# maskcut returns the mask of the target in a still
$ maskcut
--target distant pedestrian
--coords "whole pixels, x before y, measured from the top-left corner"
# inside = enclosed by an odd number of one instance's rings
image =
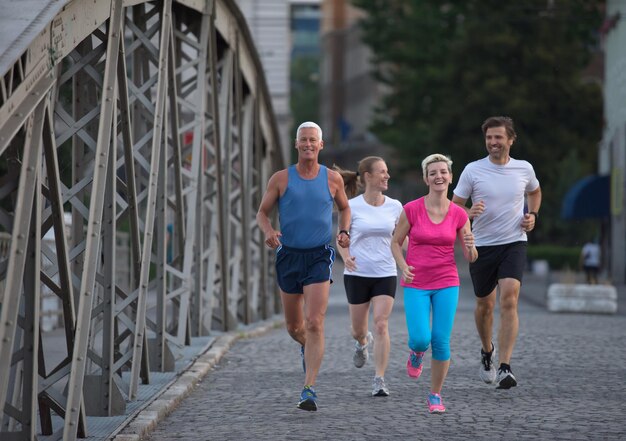
[[[519,327],[517,308],[522,278],[527,259],[527,233],[535,228],[542,197],[540,186],[532,166],[527,161],[513,159],[510,155],[510,150],[517,137],[511,117],[489,117],[482,126],[488,156],[467,165],[461,174],[452,200],[465,209],[472,220],[479,256],[478,260],[469,266],[476,298],[475,320],[482,347],[481,351],[480,378],[488,384],[496,383],[498,389],[508,389],[517,385],[517,381],[511,369],[511,358]],[[496,287],[500,293],[500,328],[498,334],[499,366],[497,374],[494,364],[495,348],[492,342],[493,317],[496,303]],[[464,206],[470,197],[472,201],[471,209]],[[528,212],[524,213],[525,199],[528,207]]]
[[[335,168],[343,177],[350,205],[351,215],[350,236],[351,240],[349,248],[337,248],[345,264],[344,275],[344,284],[349,305],[352,336],[356,340],[353,361],[357,368],[363,367],[369,356],[368,348],[373,342],[375,362],[375,373],[372,383],[372,396],[388,396],[389,392],[384,376],[389,361],[390,343],[388,323],[393,306],[397,282],[397,268],[390,249],[392,235],[402,210],[402,203],[383,194],[387,190],[390,177],[385,161],[381,157],[369,156],[359,161],[357,172]],[[375,338],[368,330],[370,304],[372,308]],[[364,189],[364,193],[354,197],[359,187]]]
[[[407,372],[410,377],[417,378],[421,375],[425,351],[432,346],[431,375],[431,391],[427,398],[429,413],[442,413],[446,410],[441,397],[441,392],[450,364],[450,338],[457,306],[460,283],[454,253],[455,241],[460,241],[465,259],[472,263],[478,256],[467,213],[448,199],[447,195],[449,186],[452,180],[451,161],[448,157],[440,154],[432,154],[422,161],[423,178],[429,189],[428,194],[405,205],[392,239],[392,253],[402,274],[402,284],[404,288],[404,305],[409,338],[409,357],[407,363]],[[408,235],[409,242],[405,258],[401,247]]]
[[[275,173],[270,179],[257,214],[257,222],[265,237],[265,244],[276,250],[276,273],[282,301],[287,330],[291,337],[300,344],[305,380],[298,407],[304,410],[317,411],[317,396],[314,386],[324,353],[324,320],[327,308],[335,249],[330,245],[332,238],[332,218],[333,202],[337,205],[339,230],[337,241],[340,247],[349,247],[350,209],[341,176],[336,172],[318,163],[319,152],[323,149],[322,129],[314,122],[305,122],[298,127],[295,144],[298,154],[297,163]],[[277,204],[281,231],[274,230],[269,215]]]
[[[581,251],[580,259],[580,263],[586,275],[586,280],[588,284],[598,284],[598,276],[601,265],[601,249],[597,241],[585,243]]]

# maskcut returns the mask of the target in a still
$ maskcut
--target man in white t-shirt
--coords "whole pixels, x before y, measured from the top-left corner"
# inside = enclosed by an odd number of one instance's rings
[[[585,271],[587,283],[590,284],[598,284],[598,275],[601,264],[601,250],[599,245],[596,241],[585,243],[581,251],[581,265]]]
[[[542,197],[539,183],[531,164],[526,161],[513,159],[509,154],[516,137],[512,118],[498,116],[488,118],[482,126],[488,156],[467,165],[461,175],[452,200],[467,211],[473,222],[472,227],[479,256],[476,262],[469,265],[476,298],[475,321],[482,346],[481,353],[480,376],[485,383],[496,383],[498,389],[508,389],[517,385],[517,381],[511,370],[510,362],[519,327],[517,308],[523,272],[526,262],[527,233],[535,228]],[[500,293],[500,326],[498,334],[499,367],[497,372],[494,364],[495,347],[492,341],[493,316],[496,303],[496,292],[498,288]],[[464,206],[471,197],[472,203],[470,209]],[[525,199],[528,211],[524,213]]]

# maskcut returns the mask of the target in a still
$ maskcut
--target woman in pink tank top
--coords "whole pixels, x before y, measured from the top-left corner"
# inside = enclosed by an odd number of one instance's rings
[[[422,371],[422,360],[427,347],[432,346],[431,377],[431,392],[426,399],[430,413],[440,413],[446,411],[440,394],[450,363],[450,337],[458,301],[459,285],[458,271],[454,257],[454,246],[456,241],[461,243],[465,259],[473,263],[478,257],[467,213],[448,199],[447,194],[452,178],[451,166],[452,162],[448,157],[440,154],[433,154],[424,159],[422,163],[424,181],[429,188],[428,195],[405,204],[392,240],[392,253],[401,272],[401,283],[404,288],[404,302],[409,341],[409,357],[407,363],[407,374],[413,378],[418,378]],[[401,248],[408,235],[406,259]]]

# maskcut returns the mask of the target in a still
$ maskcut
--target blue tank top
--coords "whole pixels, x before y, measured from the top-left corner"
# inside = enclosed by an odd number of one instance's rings
[[[288,247],[304,249],[313,248],[329,244],[332,236],[332,216],[333,200],[329,189],[327,168],[321,164],[318,175],[313,179],[303,179],[298,173],[294,164],[288,168],[288,183],[285,192],[279,199],[279,218],[281,233],[281,243]]]

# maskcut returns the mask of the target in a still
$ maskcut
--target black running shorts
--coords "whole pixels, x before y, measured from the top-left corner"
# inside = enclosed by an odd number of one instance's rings
[[[475,263],[470,263],[469,268],[476,297],[486,297],[495,289],[499,280],[505,278],[513,278],[522,282],[522,277],[527,261],[527,241],[520,241],[512,243],[501,245],[477,247],[478,254],[478,258]]]
[[[387,295],[395,298],[397,280],[397,276],[381,277],[367,277],[347,275],[344,274],[344,282],[347,298],[349,304],[361,304],[369,302],[374,296],[383,295]]]

